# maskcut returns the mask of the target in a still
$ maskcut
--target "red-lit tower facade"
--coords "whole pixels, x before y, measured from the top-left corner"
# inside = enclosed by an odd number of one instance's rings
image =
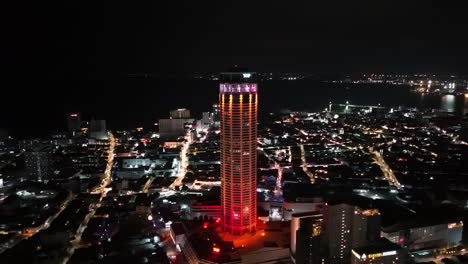
[[[255,232],[257,219],[257,206],[256,183],[257,161],[257,120],[258,102],[257,85],[254,80],[254,73],[238,71],[232,72],[221,73],[220,80],[220,92],[219,96],[221,120],[221,191],[222,219],[224,230],[234,235],[240,235]]]

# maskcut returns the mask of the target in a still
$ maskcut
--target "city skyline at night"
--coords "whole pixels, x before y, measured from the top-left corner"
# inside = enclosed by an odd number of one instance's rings
[[[5,1],[1,18],[4,26],[0,48],[1,100],[0,109],[0,264],[468,264],[468,61],[467,8],[452,1],[413,0],[409,1],[155,1],[145,2],[27,1]]]

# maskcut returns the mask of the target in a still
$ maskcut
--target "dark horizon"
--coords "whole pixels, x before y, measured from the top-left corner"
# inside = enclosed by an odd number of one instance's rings
[[[468,39],[464,9],[452,3],[418,0],[409,2],[398,1],[386,2],[367,1],[363,3],[339,1],[333,3],[302,1],[294,3],[275,3],[268,1],[220,3],[197,2],[179,3],[138,3],[131,5],[100,2],[38,1],[10,2],[6,5],[4,18],[5,29],[0,47],[0,66],[4,81],[0,111],[1,127],[14,123],[27,128],[29,123],[41,128],[41,123],[56,123],[58,113],[76,111],[87,112],[107,119],[128,118],[111,111],[124,107],[129,97],[135,100],[147,96],[153,96],[149,104],[157,105],[156,111],[168,111],[172,106],[169,102],[177,99],[166,90],[174,88],[166,84],[151,86],[137,86],[127,76],[134,74],[179,75],[196,72],[220,72],[236,65],[244,66],[255,72],[356,73],[360,72],[433,73],[468,75]],[[177,88],[181,94],[196,94],[188,86]],[[306,91],[301,96],[316,96],[315,92]],[[149,107],[143,107],[139,113],[146,111],[155,112]]]
[[[23,103],[28,105],[32,111],[2,112],[3,127],[9,127],[13,136],[23,138],[41,136],[48,136],[52,132],[66,131],[66,123],[67,113],[80,112],[84,121],[93,118],[107,120],[107,128],[113,130],[127,130],[142,126],[148,129],[154,129],[153,124],[160,118],[168,118],[170,110],[181,108],[189,108],[196,118],[200,118],[202,112],[211,111],[212,104],[218,102],[219,81],[209,80],[170,80],[136,78],[129,79],[125,82],[113,81],[82,81],[78,83],[69,84],[72,91],[65,100],[55,101],[53,97],[49,98],[50,107],[42,107],[45,101],[35,100],[39,94],[23,99]],[[263,121],[264,115],[270,112],[277,112],[283,109],[298,111],[309,111],[313,112],[322,111],[330,101],[334,103],[344,103],[349,100],[353,104],[367,104],[374,105],[381,102],[383,106],[395,107],[400,106],[441,109],[453,108],[454,113],[463,115],[468,109],[467,98],[459,95],[452,105],[443,105],[450,103],[443,100],[444,96],[432,95],[422,96],[418,93],[412,92],[408,85],[375,84],[335,84],[305,79],[293,81],[268,81],[259,83],[260,100],[259,105],[259,122]],[[106,94],[106,89],[113,88],[113,94]],[[163,92],[153,87],[168,87]]]
[[[297,3],[244,2],[224,3],[192,2],[186,3],[139,3],[132,5],[97,3],[88,4],[56,1],[10,4],[5,20],[9,22],[2,45],[1,62],[7,72],[25,76],[32,74],[45,79],[82,77],[96,78],[131,72],[186,72],[203,71],[218,72],[237,64],[261,71],[310,72],[322,71],[327,72],[369,71],[376,72],[440,72],[462,74],[468,71],[467,35],[463,33],[466,26],[464,10],[453,3],[417,0],[408,2],[371,2],[359,3],[344,1],[331,3],[302,1]]]

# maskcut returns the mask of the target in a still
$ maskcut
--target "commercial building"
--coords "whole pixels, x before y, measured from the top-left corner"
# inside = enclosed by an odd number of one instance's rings
[[[221,216],[221,211],[222,213],[221,207],[219,204],[215,205],[208,205],[200,203],[196,203],[191,206],[191,215],[190,215],[192,219],[213,219],[220,218]]]
[[[453,218],[447,217],[444,219],[437,219],[441,217],[434,217],[430,218],[416,218],[409,220],[400,222],[394,225],[382,228],[381,235],[390,241],[410,250],[415,250],[431,248],[439,248],[457,245],[462,240],[463,228],[463,222],[461,218]]]
[[[53,171],[52,167],[53,163],[51,151],[53,147],[47,146],[38,146],[24,153],[26,170],[30,180],[42,181],[46,180],[51,176]]]
[[[81,114],[79,113],[69,113],[67,117],[67,123],[68,131],[71,132],[76,132],[81,130]]]
[[[178,109],[170,111],[170,118],[173,119],[189,119],[191,114],[190,115],[190,110],[183,108],[179,109]]]
[[[284,239],[289,233],[289,226],[285,225],[275,226],[262,233],[258,233],[251,239],[242,244],[232,241],[224,241],[215,230],[219,225],[218,221],[207,221],[195,220],[191,221],[176,222],[171,224],[171,228],[170,235],[178,251],[182,253],[185,259],[186,263],[195,264],[205,263],[210,264],[222,263],[226,264],[241,263],[249,264],[270,263],[281,263],[286,262],[289,258],[289,249],[287,246],[290,240]]]
[[[151,162],[152,163],[150,159],[134,158],[129,158],[127,159],[123,159],[122,162],[122,168],[127,169],[132,168],[147,167],[151,166]]]
[[[351,264],[395,264],[401,262],[404,258],[406,254],[403,252],[405,252],[398,244],[392,243],[386,239],[382,238],[371,245],[363,247],[352,249]]]
[[[256,176],[257,170],[257,114],[258,102],[257,85],[254,81],[254,74],[249,72],[235,71],[229,72],[221,73],[220,92],[219,96],[221,117],[221,169],[222,189],[221,202],[223,213],[222,218],[224,230],[234,235],[241,235],[245,233],[256,231],[257,211]]]
[[[155,162],[149,159],[143,158],[125,158],[120,161],[119,157],[119,169],[115,173],[115,177],[122,179],[131,180],[140,179],[147,176],[148,174],[152,174],[155,167]]]
[[[160,137],[165,138],[173,138],[177,137],[182,136],[185,134],[184,123],[185,125],[185,119],[160,119],[159,122],[159,129]]]

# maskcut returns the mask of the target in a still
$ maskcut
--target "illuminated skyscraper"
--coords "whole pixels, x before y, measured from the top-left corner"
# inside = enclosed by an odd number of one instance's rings
[[[240,235],[250,232],[254,232],[256,228],[257,212],[256,180],[257,162],[257,118],[258,102],[257,85],[254,81],[254,73],[238,71],[229,72],[221,73],[220,92],[219,98],[220,102],[221,126],[221,167],[222,193],[221,202],[223,213],[222,218],[224,230],[234,235]]]

